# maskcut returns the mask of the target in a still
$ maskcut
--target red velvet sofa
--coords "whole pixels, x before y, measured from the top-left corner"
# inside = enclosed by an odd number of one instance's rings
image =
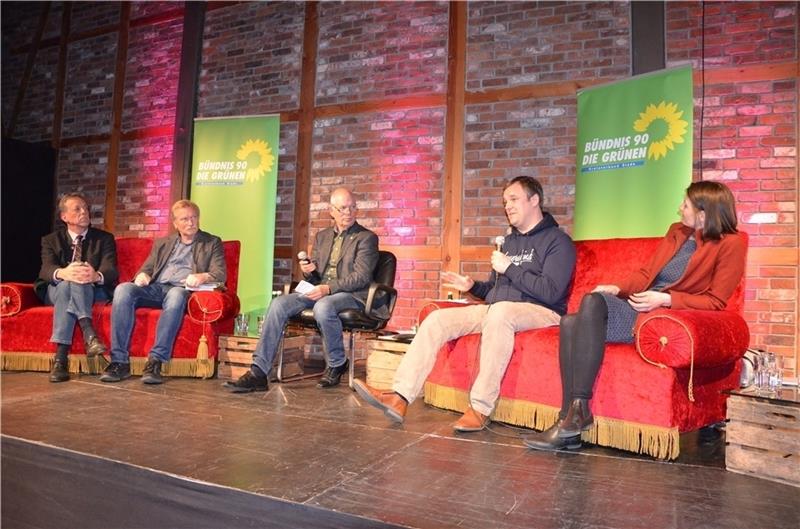
[[[214,364],[218,349],[218,336],[223,333],[232,333],[233,321],[239,309],[239,300],[237,295],[240,245],[238,241],[223,242],[227,269],[226,291],[194,292],[188,302],[186,315],[175,342],[172,359],[161,371],[170,376],[211,377],[214,373]],[[32,284],[4,283],[0,285],[0,352],[3,370],[19,370],[48,371],[55,349],[49,341],[52,328],[52,307],[43,305],[35,294]],[[161,309],[139,308],[136,312],[136,319],[130,349],[132,374],[140,374],[155,338],[155,329]],[[120,238],[116,240],[120,282],[131,281],[149,254],[154,240],[141,238]],[[82,336],[76,325],[69,365],[70,372],[98,373],[104,367],[95,359],[86,359]],[[95,304],[93,312],[94,325],[101,340],[110,347],[111,304]]]
[[[726,390],[738,387],[741,358],[749,343],[749,330],[742,316],[744,279],[723,311],[709,311],[661,309],[641,315],[636,323],[634,344],[609,344],[595,385],[591,406],[595,419],[594,427],[582,435],[585,442],[647,454],[663,459],[675,459],[679,454],[679,434],[724,420],[726,415]],[[518,333],[512,358],[501,385],[500,397],[492,418],[498,421],[543,430],[555,423],[561,402],[557,326]],[[583,295],[599,284],[614,284],[643,263],[652,253],[661,238],[636,238],[577,242],[577,265],[568,307],[569,312],[576,312]],[[425,401],[433,406],[463,412],[468,404],[468,391],[476,372],[479,335],[466,335],[443,346],[425,386]],[[420,321],[433,310],[450,304],[435,302],[422,307]]]

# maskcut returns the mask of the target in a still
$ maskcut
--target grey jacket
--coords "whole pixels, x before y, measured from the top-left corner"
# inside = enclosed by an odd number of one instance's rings
[[[227,275],[223,248],[221,238],[200,230],[195,236],[192,249],[193,265],[192,273],[209,273],[212,277],[212,281],[224,283]],[[147,259],[138,272],[148,274],[152,280],[155,280],[166,265],[173,248],[180,235],[178,233],[156,240]]]
[[[378,259],[378,238],[376,234],[356,222],[347,230],[341,249],[341,256],[337,265],[337,279],[328,284],[332,293],[343,292],[350,292],[363,303],[367,300],[368,288],[373,279],[374,272]],[[317,233],[312,252],[312,260],[317,266],[317,270],[305,278],[314,285],[322,283],[321,277],[329,261],[335,235],[335,231],[332,226]]]

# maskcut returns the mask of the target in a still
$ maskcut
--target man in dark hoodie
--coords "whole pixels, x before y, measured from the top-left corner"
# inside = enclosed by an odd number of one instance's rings
[[[439,350],[446,342],[467,334],[481,333],[479,370],[470,391],[470,406],[453,427],[458,432],[480,431],[487,425],[499,394],[501,381],[512,355],[515,333],[530,329],[557,325],[567,308],[567,299],[576,259],[576,251],[570,237],[560,230],[554,217],[542,211],[543,192],[541,184],[533,178],[521,175],[510,181],[503,190],[504,207],[511,229],[500,249],[493,252],[491,258],[492,272],[488,281],[483,282],[451,272],[442,272],[444,285],[483,299],[486,303],[436,310],[424,320],[396,372],[391,392],[378,390],[359,380],[355,381],[355,390],[366,402],[381,410],[394,422],[403,422],[407,407],[420,393],[426,379],[433,367]]]

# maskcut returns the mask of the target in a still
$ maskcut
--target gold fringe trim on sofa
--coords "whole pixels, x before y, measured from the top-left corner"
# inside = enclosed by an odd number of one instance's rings
[[[679,432],[677,428],[669,428],[595,416],[593,427],[582,435],[583,441],[590,443],[648,455],[661,459],[676,459],[679,454]],[[559,410],[558,408],[522,400],[500,398],[492,416],[492,420],[539,430],[547,429],[556,422]],[[424,390],[425,402],[436,407],[454,411],[463,412],[468,407],[468,393],[454,388],[426,382]]]
[[[52,353],[1,352],[0,357],[2,361],[2,370],[17,371],[37,371],[46,372],[50,370],[53,357]],[[214,361],[209,359],[174,359],[162,365],[162,374],[166,376],[203,378],[211,378],[214,374]],[[83,354],[69,354],[69,372],[98,375],[107,366],[106,362],[97,358],[88,358]],[[135,375],[141,375],[147,359],[139,357],[131,357],[131,373]]]
[[[523,400],[500,398],[492,415],[492,420],[540,430],[548,428],[555,423],[559,412],[558,408]],[[436,407],[461,412],[465,411],[469,403],[467,392],[453,388],[431,383],[426,383],[424,389],[424,396],[425,402]]]
[[[679,432],[677,428],[669,428],[595,416],[593,427],[582,434],[582,440],[591,443],[649,455],[659,459],[675,460],[679,454]]]

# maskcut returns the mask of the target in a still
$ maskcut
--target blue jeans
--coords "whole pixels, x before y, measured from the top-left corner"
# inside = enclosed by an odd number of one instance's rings
[[[94,302],[107,301],[108,297],[104,289],[90,284],[82,284],[69,281],[61,281],[61,283],[48,285],[45,303],[54,306],[53,317],[53,329],[50,342],[61,344],[71,345],[76,321],[82,318],[92,318],[92,306]]]
[[[142,288],[132,283],[123,283],[118,285],[114,293],[111,320],[111,362],[129,363],[129,346],[135,319],[135,308],[140,307],[161,308],[162,312],[159,317],[156,330],[155,342],[148,356],[163,362],[170,360],[174,342],[182,322],[188,298],[191,292],[182,287],[154,282]]]
[[[253,356],[253,364],[267,375],[271,370],[287,320],[307,308],[313,308],[314,316],[322,336],[326,362],[329,367],[340,367],[346,360],[344,349],[342,324],[338,316],[339,312],[349,309],[362,309],[365,305],[349,293],[341,292],[320,298],[317,302],[297,293],[293,293],[277,297],[272,301],[265,319],[260,338]]]

